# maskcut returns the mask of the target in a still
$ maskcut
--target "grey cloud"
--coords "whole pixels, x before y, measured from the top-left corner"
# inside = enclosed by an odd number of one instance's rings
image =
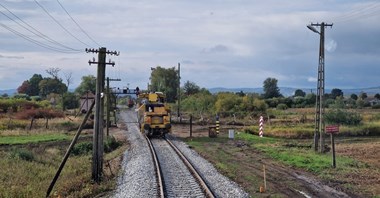
[[[229,51],[229,48],[226,46],[221,44],[217,44],[219,45],[216,45],[213,47],[207,49],[203,49],[202,52],[205,53],[221,53]]]
[[[24,57],[22,56],[5,56],[0,54],[0,58],[13,59],[24,59]]]

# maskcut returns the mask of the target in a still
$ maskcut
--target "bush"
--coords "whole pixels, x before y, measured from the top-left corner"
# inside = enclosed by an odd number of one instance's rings
[[[28,150],[24,149],[20,149],[16,148],[11,151],[10,156],[12,158],[20,159],[28,161],[32,161],[34,160],[34,156],[32,152]]]
[[[61,130],[70,131],[77,130],[79,125],[79,124],[76,123],[72,121],[62,121],[64,122],[53,123],[51,124],[52,128],[55,128]]]
[[[362,117],[359,113],[347,111],[348,110],[334,109],[329,111],[324,116],[326,123],[336,124],[349,125],[358,125],[362,121]]]
[[[112,136],[108,138],[107,138],[104,145],[104,151],[107,153],[111,152],[116,149],[121,145],[121,143],[116,141],[116,139]]]
[[[279,104],[278,104],[276,108],[279,110],[285,110],[289,107],[285,104],[281,104],[283,103]]]
[[[71,154],[72,153],[74,155],[85,155],[92,151],[93,143],[91,142],[83,142],[76,144],[72,150]]]

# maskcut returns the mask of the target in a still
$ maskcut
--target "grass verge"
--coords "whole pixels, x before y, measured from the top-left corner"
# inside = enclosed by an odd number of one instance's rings
[[[259,170],[262,169],[262,159],[272,159],[273,163],[287,165],[286,167],[294,167],[288,171],[302,170],[313,173],[321,180],[341,190],[348,192],[353,192],[366,197],[371,197],[378,196],[377,191],[373,184],[376,179],[376,175],[380,174],[380,168],[354,158],[337,155],[336,160],[337,168],[331,168],[332,161],[331,152],[322,154],[315,152],[311,147],[311,141],[267,137],[261,138],[255,135],[244,133],[235,133],[235,140],[229,140],[226,134],[221,134],[221,137],[211,139],[207,137],[187,139],[187,143],[199,153],[211,162],[219,171],[244,187],[247,192],[253,197],[265,197],[270,196],[279,197],[283,197],[284,193],[275,190],[262,194],[258,193],[258,186],[262,185],[262,172]],[[273,180],[278,180],[289,186],[296,185],[288,181],[281,181],[287,179],[271,175]],[[275,167],[283,167],[280,165],[272,165]],[[273,188],[279,187],[277,182]],[[371,171],[373,174],[363,174]]]
[[[0,136],[0,145],[8,145],[23,144],[36,143],[52,141],[56,141],[69,140],[70,138],[70,136],[63,134],[34,134],[32,135],[12,136]]]

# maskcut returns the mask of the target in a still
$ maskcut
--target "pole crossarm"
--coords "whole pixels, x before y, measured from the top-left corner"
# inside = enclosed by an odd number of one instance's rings
[[[99,49],[100,50],[96,49],[90,49],[86,48],[85,51],[88,53],[98,53],[102,51]],[[114,51],[112,51],[106,50],[105,53],[111,55],[119,56],[120,54],[120,52]]]
[[[333,25],[333,23],[329,24],[325,23],[321,22],[323,23],[312,23],[309,25],[314,26],[324,26],[327,27],[325,26],[332,27]]]

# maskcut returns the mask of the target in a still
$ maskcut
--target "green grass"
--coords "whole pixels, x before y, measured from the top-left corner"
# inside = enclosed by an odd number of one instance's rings
[[[314,173],[321,174],[328,170],[332,168],[332,158],[331,153],[327,153],[321,154],[306,146],[301,144],[296,140],[291,140],[276,138],[265,137],[261,138],[257,136],[245,133],[241,133],[235,136],[237,139],[246,141],[252,146],[264,152],[264,153],[272,158],[294,167],[301,168]],[[350,171],[350,167],[365,167],[366,165],[347,157],[343,157],[337,156],[336,159],[337,166],[341,167],[343,171]],[[289,143],[291,145],[298,145],[304,147],[288,147]]]
[[[0,145],[9,145],[22,144],[37,143],[41,142],[54,141],[69,140],[70,138],[70,136],[63,134],[38,134],[34,135],[30,135],[14,136],[0,136]]]

